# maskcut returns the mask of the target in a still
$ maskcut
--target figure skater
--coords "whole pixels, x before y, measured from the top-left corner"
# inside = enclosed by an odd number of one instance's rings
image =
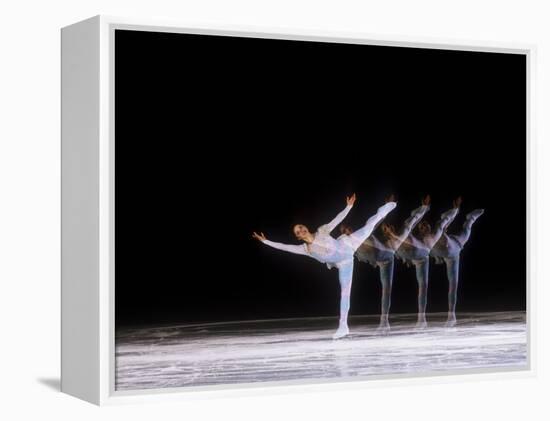
[[[353,269],[353,258],[356,250],[372,232],[375,226],[392,210],[396,207],[396,202],[389,202],[377,209],[377,213],[368,219],[363,227],[349,235],[344,235],[335,240],[330,234],[345,218],[355,203],[356,195],[346,198],[347,206],[329,223],[318,228],[313,235],[306,226],[301,224],[294,225],[293,232],[298,240],[303,241],[302,245],[293,245],[283,244],[267,240],[264,234],[253,232],[253,237],[265,244],[277,249],[314,258],[320,262],[326,264],[329,269],[336,267],[338,271],[341,291],[339,327],[333,336],[334,340],[350,334],[347,321],[350,303]]]
[[[445,262],[447,271],[447,276],[449,285],[448,294],[448,313],[447,326],[452,327],[456,325],[456,316],[455,312],[457,299],[457,292],[459,277],[459,268],[460,254],[464,246],[469,239],[472,226],[477,219],[484,213],[484,209],[477,209],[467,214],[461,231],[457,234],[448,234],[445,231],[430,252],[430,256],[434,257],[435,263],[438,264]]]
[[[391,295],[393,279],[394,263],[394,256],[396,252],[418,223],[429,209],[430,197],[428,194],[422,201],[420,206],[412,211],[409,218],[405,221],[402,228],[397,233],[393,226],[384,222],[381,224],[382,236],[380,240],[376,234],[372,234],[356,251],[356,256],[358,260],[379,268],[379,274],[382,287],[380,324],[377,330],[382,333],[389,333],[390,327],[388,316],[391,303]],[[341,225],[341,233],[350,235],[351,231],[350,227],[346,225]],[[394,201],[393,195],[389,197],[389,201]]]
[[[412,234],[407,237],[401,246],[397,251],[397,256],[409,265],[412,264],[415,266],[418,285],[418,314],[416,328],[423,328],[428,327],[425,314],[427,301],[427,296],[429,269],[429,255],[431,250],[435,245],[443,234],[445,230],[457,215],[461,201],[459,197],[453,203],[453,208],[442,214],[439,220],[436,224],[434,231],[428,222],[422,220],[418,225],[418,237]]]

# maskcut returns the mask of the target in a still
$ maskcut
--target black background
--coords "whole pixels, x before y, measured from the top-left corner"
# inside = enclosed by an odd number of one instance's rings
[[[314,229],[332,219],[345,205],[345,196],[355,191],[359,197],[347,220],[357,229],[393,191],[397,196],[399,206],[387,219],[399,226],[426,193],[432,194],[432,209],[425,219],[434,222],[458,194],[464,197],[463,209],[448,232],[459,230],[465,214],[476,207],[487,210],[474,226],[472,236],[462,254],[458,311],[525,310],[526,277],[525,102],[526,60],[522,55],[160,33],[116,30],[115,50],[116,176],[115,222],[116,226],[116,325],[338,315],[339,295],[338,274],[313,259],[277,251],[251,239],[252,230],[263,231],[271,240],[296,244],[290,226],[298,221]],[[378,269],[356,262],[350,314],[377,314],[380,304]],[[392,303],[392,313],[416,312],[416,284],[414,270],[396,262]],[[428,311],[447,311],[447,284],[444,266],[431,264]]]

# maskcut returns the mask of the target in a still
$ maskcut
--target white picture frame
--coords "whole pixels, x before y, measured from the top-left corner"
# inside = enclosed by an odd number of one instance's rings
[[[421,382],[474,380],[497,377],[531,376],[536,372],[533,342],[535,314],[533,295],[532,256],[533,239],[531,235],[532,212],[533,156],[532,139],[534,92],[533,85],[535,46],[498,43],[380,36],[364,34],[249,27],[234,25],[193,25],[157,20],[97,16],[63,28],[61,32],[62,70],[62,295],[61,391],[98,405],[155,401],[177,400],[201,397],[269,393],[276,387],[278,393],[337,388],[361,388],[379,385],[373,378],[321,383],[308,381],[196,387],[125,392],[114,389],[114,146],[113,83],[114,63],[114,30],[119,29],[314,41],[477,51],[519,53],[527,58],[527,216],[527,275],[528,370],[499,372],[492,370],[462,370],[456,373],[450,371],[436,377],[392,375],[378,377],[385,384],[415,384]],[[461,374],[461,380],[452,377]]]

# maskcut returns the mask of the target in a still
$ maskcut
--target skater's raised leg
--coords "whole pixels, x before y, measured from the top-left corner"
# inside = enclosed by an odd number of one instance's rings
[[[457,234],[453,235],[453,236],[459,243],[461,247],[464,247],[470,236],[472,226],[477,219],[484,213],[484,209],[477,209],[466,215],[466,219],[464,223],[461,231]]]
[[[396,202],[387,202],[382,206],[378,208],[377,213],[369,218],[363,227],[349,235],[353,249],[357,250],[363,243],[372,233],[377,224],[385,218],[389,212],[391,212],[396,206]]]
[[[422,219],[430,207],[430,203],[431,199],[430,195],[426,195],[422,201],[422,205],[411,212],[411,214],[404,223],[402,228],[399,234],[396,234],[393,229],[388,229],[388,225],[383,226],[383,230],[386,235],[389,239],[392,246],[396,251],[406,239],[410,235],[412,231],[416,226]]]

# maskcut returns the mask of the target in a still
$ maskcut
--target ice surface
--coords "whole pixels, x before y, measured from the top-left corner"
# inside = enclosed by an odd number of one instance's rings
[[[240,322],[148,328],[135,328],[116,331],[116,390],[125,390],[206,385],[304,379],[335,379],[386,374],[439,372],[446,370],[485,368],[527,367],[527,342],[525,312],[507,312],[503,313],[476,313],[458,314],[458,325],[453,328],[444,328],[446,314],[428,314],[429,327],[423,330],[415,330],[416,315],[394,315],[390,318],[392,329],[387,336],[376,332],[378,318],[371,316],[350,317],[351,336],[335,341],[331,337],[337,326],[336,318],[291,319],[271,321]]]

